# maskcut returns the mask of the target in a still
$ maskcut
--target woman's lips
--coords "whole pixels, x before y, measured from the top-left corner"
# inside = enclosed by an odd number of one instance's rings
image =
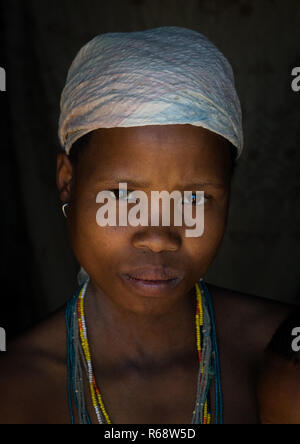
[[[143,265],[145,266],[140,266],[134,269],[124,270],[124,274],[130,277],[138,280],[151,281],[165,281],[180,278],[182,274],[182,272],[178,270],[168,267],[148,265]]]
[[[144,295],[151,295],[153,296],[158,295],[167,290],[169,291],[177,286],[181,279],[177,277],[168,279],[143,279],[134,277],[128,274],[124,274],[120,276],[122,276],[124,281],[129,287],[138,291]]]

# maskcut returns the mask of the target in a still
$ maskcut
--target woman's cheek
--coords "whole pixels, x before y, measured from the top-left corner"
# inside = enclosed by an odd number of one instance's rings
[[[205,210],[204,215],[204,230],[202,238],[202,248],[204,248],[209,256],[214,256],[218,249],[225,233],[227,216],[227,205],[219,205],[210,205],[210,207]]]

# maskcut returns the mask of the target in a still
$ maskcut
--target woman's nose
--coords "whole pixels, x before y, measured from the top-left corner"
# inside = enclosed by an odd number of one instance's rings
[[[132,243],[135,248],[145,249],[149,249],[153,252],[158,253],[164,251],[177,251],[181,244],[181,238],[179,234],[169,229],[171,228],[166,229],[149,227],[151,228],[139,232],[134,235]]]

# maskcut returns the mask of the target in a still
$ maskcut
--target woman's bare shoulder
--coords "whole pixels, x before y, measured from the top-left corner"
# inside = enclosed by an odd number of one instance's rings
[[[64,307],[60,308],[32,327],[28,329],[7,345],[7,356],[14,356],[27,354],[32,356],[33,355],[43,356],[48,355],[48,357],[52,357],[58,359],[65,356],[66,342],[66,326],[64,312]]]
[[[294,305],[273,300],[216,286],[208,283],[209,292],[211,293],[215,308],[216,316],[233,335],[247,341],[252,341],[259,347],[264,349],[279,326],[297,307]]]
[[[0,355],[0,423],[35,423],[44,422],[46,417],[51,418],[47,411],[47,405],[53,405],[54,398],[65,396],[66,374],[66,330],[64,318],[64,310],[60,309],[38,324],[7,344],[7,351]],[[63,398],[63,405],[68,401]],[[62,405],[56,401],[54,405]]]

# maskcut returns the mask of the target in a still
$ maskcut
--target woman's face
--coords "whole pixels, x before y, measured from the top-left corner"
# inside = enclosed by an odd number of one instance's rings
[[[89,144],[80,157],[78,167],[74,170],[67,156],[63,154],[58,154],[57,182],[62,202],[69,202],[67,223],[72,247],[79,262],[89,274],[94,285],[115,303],[125,309],[139,313],[149,310],[163,310],[188,293],[209,268],[222,240],[226,223],[230,190],[231,164],[230,144],[224,138],[200,127],[188,125],[153,126],[100,129],[93,132]],[[171,216],[170,226],[163,226],[161,220],[159,226],[115,226],[99,227],[96,218],[97,212],[102,205],[96,202],[96,197],[100,191],[119,189],[119,182],[127,183],[128,190],[137,190],[146,192],[150,202],[151,191],[181,191],[204,191],[206,199],[204,207],[204,234],[200,237],[187,237],[185,233],[187,226],[175,226]],[[149,285],[145,280],[159,280],[168,278],[172,280]],[[135,205],[129,202],[128,209]],[[193,216],[197,211],[193,206]]]

